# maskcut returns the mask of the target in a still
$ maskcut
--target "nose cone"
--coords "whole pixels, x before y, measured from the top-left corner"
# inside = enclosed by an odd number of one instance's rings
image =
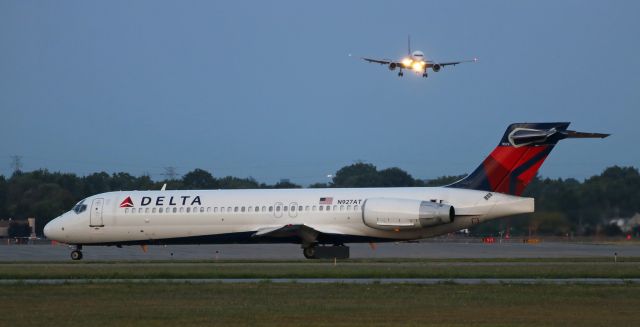
[[[46,224],[43,230],[44,233],[47,238],[52,240],[61,241],[63,236],[63,227],[61,223],[61,217],[58,217]]]

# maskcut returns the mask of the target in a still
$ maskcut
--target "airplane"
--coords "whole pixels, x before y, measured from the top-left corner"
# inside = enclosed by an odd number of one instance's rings
[[[431,60],[426,60],[423,52],[418,50],[411,52],[411,41],[409,36],[408,41],[408,55],[399,61],[395,61],[387,59],[375,59],[362,57],[363,60],[372,63],[376,63],[384,65],[388,65],[389,70],[393,71],[397,68],[399,69],[398,76],[402,77],[404,74],[402,69],[412,70],[417,73],[422,73],[422,77],[426,78],[428,75],[427,71],[430,67],[435,72],[439,72],[444,66],[453,66],[467,62],[478,62],[477,58],[469,60],[445,62],[435,62]]]
[[[81,260],[83,246],[110,246],[141,245],[145,251],[148,245],[255,243],[293,243],[301,245],[304,258],[349,258],[348,243],[367,242],[373,245],[377,242],[411,241],[456,232],[496,218],[534,212],[534,199],[520,196],[551,151],[560,140],[571,138],[606,138],[609,134],[585,133],[568,130],[569,122],[550,123],[517,123],[509,125],[498,145],[470,175],[452,184],[440,187],[352,188],[223,190],[178,190],[124,191],[101,193],[81,200],[71,210],[52,220],[43,229],[47,238],[72,246],[71,259]]]

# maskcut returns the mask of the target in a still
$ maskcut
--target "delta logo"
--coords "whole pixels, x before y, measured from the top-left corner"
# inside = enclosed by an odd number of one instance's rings
[[[182,206],[189,205],[193,206],[196,205],[202,205],[201,201],[200,196],[195,196],[186,195],[182,196],[158,196],[154,198],[146,196],[141,198],[140,206],[146,206],[150,205],[161,206],[167,205],[171,206],[184,205]],[[130,208],[135,206],[130,196],[128,196],[121,202],[120,207],[123,208]]]
[[[125,208],[134,207],[133,201],[132,200],[130,196],[129,195],[126,199],[121,202],[120,206],[121,208]]]

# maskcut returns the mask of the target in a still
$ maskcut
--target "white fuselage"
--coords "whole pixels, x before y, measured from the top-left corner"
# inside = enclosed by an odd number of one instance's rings
[[[85,244],[152,244],[297,242],[288,238],[254,238],[257,232],[289,225],[305,225],[325,236],[326,243],[408,240],[426,238],[465,229],[490,219],[523,213],[533,212],[533,199],[483,191],[440,187],[408,188],[365,188],[222,190],[129,191],[103,193],[85,199],[81,203],[87,209],[67,212],[46,225],[44,230],[47,237],[61,242],[80,245]],[[455,218],[452,222],[431,227],[411,230],[384,230],[367,226],[363,221],[363,203],[374,198],[419,200],[446,204],[455,207]]]

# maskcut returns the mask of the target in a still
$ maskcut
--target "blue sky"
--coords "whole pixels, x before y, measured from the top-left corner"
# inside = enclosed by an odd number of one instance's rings
[[[402,1],[253,2],[165,1],[0,1],[0,174],[9,175],[11,155],[22,155],[25,170],[44,168],[83,175],[98,171],[124,171],[161,178],[166,166],[175,166],[179,174],[201,167],[218,176],[232,175],[272,183],[284,177],[302,185],[328,181],[326,175],[359,159],[382,168],[398,166],[420,179],[472,171],[496,145],[508,123],[526,121],[571,121],[575,130],[613,133],[606,140],[568,140],[559,144],[540,171],[543,176],[586,178],[612,165],[640,165],[639,135],[640,73],[640,1]],[[421,49],[429,59],[444,61],[479,57],[481,62],[447,68],[424,79],[407,73],[402,79],[384,67],[359,61],[360,56],[395,58],[406,54],[406,36],[411,33],[413,49]]]

